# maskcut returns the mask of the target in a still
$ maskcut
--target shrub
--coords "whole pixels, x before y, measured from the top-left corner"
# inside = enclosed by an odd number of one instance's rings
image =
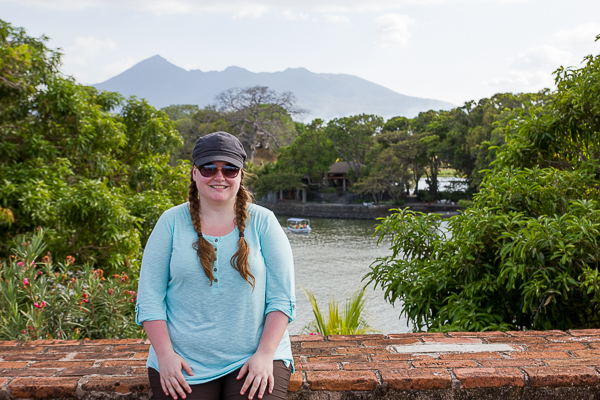
[[[0,263],[0,340],[60,339],[89,339],[142,337],[144,332],[134,323],[134,316],[137,282],[124,273],[105,277],[103,271],[88,264],[77,266],[74,258],[68,255],[63,262],[55,262],[49,252],[45,253],[44,231],[39,228],[32,237],[19,236],[15,239],[10,258]]]

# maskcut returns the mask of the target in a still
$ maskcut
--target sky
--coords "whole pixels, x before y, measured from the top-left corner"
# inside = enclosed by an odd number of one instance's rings
[[[0,19],[27,30],[29,36],[49,36],[48,45],[64,53],[62,71],[85,84],[100,83],[157,54],[186,70],[221,71],[230,66],[238,66],[254,72],[272,72],[301,67],[316,73],[344,73],[358,76],[406,95],[448,101],[457,105],[501,92],[531,92],[554,87],[552,72],[561,66],[577,66],[587,54],[600,54],[600,43],[595,38],[600,32],[600,0],[397,0],[53,0],[0,0]]]

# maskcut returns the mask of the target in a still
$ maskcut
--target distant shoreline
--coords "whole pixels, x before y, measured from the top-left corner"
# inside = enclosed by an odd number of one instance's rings
[[[258,202],[256,203],[271,210],[278,216],[289,216],[307,218],[361,219],[374,219],[387,216],[393,213],[389,209],[402,209],[407,208],[417,212],[432,213],[436,213],[440,214],[444,217],[450,217],[458,214],[460,209],[459,205],[443,204],[433,204],[411,203],[402,206],[382,205],[344,204],[320,203],[303,203],[296,201],[286,201],[276,203]]]

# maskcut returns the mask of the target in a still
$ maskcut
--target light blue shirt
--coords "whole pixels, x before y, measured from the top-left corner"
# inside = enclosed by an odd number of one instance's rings
[[[272,212],[255,204],[249,204],[244,238],[250,247],[249,264],[255,279],[255,290],[250,286],[230,264],[231,257],[236,252],[239,233],[237,227],[227,235],[219,237],[203,235],[215,247],[217,258],[213,268],[214,280],[212,287],[192,246],[197,239],[187,203],[168,209],[159,219],[145,247],[140,274],[136,310],[136,322],[140,325],[143,321],[166,320],[173,349],[189,363],[194,375],[190,376],[182,371],[189,384],[200,384],[219,378],[241,367],[257,351],[267,312],[280,311],[287,315],[291,322],[295,317],[295,295],[292,250],[286,235]],[[289,335],[287,329],[274,355],[274,360],[282,360],[288,365],[293,362]],[[147,365],[159,371],[156,353],[151,345]]]

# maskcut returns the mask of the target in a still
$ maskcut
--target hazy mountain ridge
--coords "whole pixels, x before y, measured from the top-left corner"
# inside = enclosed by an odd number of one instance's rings
[[[104,82],[92,85],[98,89],[118,92],[126,96],[134,95],[147,99],[149,103],[159,108],[174,104],[197,104],[202,107],[214,103],[216,94],[233,87],[266,86],[278,92],[290,91],[296,96],[299,106],[310,111],[307,119],[321,118],[326,119],[363,113],[380,115],[386,118],[398,115],[412,117],[422,111],[448,109],[455,107],[452,103],[403,95],[382,86],[352,75],[342,74],[319,74],[311,72],[304,68],[289,68],[284,71],[269,73],[254,73],[239,67],[229,67],[222,71],[213,71],[205,72],[198,70],[187,71],[170,63],[165,59],[157,55],[143,61],[120,74]]]

